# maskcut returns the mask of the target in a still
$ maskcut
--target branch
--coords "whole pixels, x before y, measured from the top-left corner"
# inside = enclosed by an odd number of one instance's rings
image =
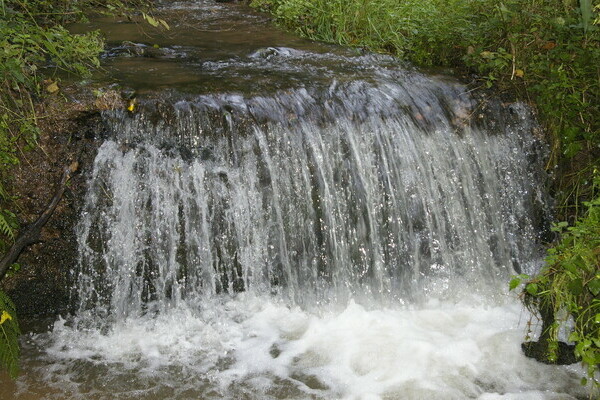
[[[0,280],[2,280],[10,267],[18,258],[24,248],[32,244],[36,243],[39,239],[42,227],[47,223],[60,201],[66,188],[67,183],[72,174],[78,169],[78,162],[73,162],[70,166],[65,167],[59,184],[54,195],[44,211],[40,215],[35,222],[26,227],[21,233],[8,251],[0,261]]]

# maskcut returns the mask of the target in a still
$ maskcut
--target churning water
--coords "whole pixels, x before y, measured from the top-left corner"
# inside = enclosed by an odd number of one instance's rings
[[[576,368],[541,365],[522,356],[520,348],[528,319],[517,299],[507,294],[507,281],[514,272],[534,273],[541,263],[540,234],[548,218],[542,171],[543,147],[533,135],[535,126],[526,106],[470,97],[466,88],[454,82],[401,70],[387,57],[326,55],[275,46],[250,53],[243,60],[213,61],[213,70],[247,63],[242,68],[296,75],[298,65],[313,65],[314,80],[266,94],[208,94],[145,102],[138,113],[115,112],[106,114],[107,131],[89,172],[89,185],[78,226],[79,259],[73,292],[76,314],[55,322],[51,332],[29,336],[24,346],[25,372],[4,398],[31,399],[573,399],[585,397]],[[335,75],[327,64],[353,72]]]

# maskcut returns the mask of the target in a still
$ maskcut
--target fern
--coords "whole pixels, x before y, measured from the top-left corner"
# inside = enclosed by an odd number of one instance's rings
[[[7,210],[0,210],[0,234],[1,234],[11,239],[15,238],[14,237],[14,232],[15,224],[14,226],[15,215],[11,212]]]
[[[0,368],[5,368],[13,380],[18,375],[18,362],[20,354],[18,339],[20,332],[16,315],[16,310],[14,304],[6,294],[0,290]]]
[[[3,235],[5,238],[14,239],[15,230],[19,227],[17,221],[15,214],[8,210],[0,208],[0,235]],[[11,199],[6,191],[1,181],[0,182],[0,202],[4,202]],[[4,238],[0,237],[0,241],[4,243]],[[0,248],[3,247],[5,246],[0,246]]]

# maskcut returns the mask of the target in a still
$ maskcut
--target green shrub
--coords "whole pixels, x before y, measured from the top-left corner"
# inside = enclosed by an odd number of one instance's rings
[[[19,162],[20,151],[35,146],[39,135],[34,106],[34,102],[43,93],[41,67],[51,66],[83,75],[88,74],[90,69],[99,65],[97,56],[103,48],[103,43],[98,33],[94,32],[84,35],[73,35],[60,25],[48,26],[47,9],[52,2],[35,1],[0,0],[0,203],[5,204],[11,200],[6,190],[10,168]],[[14,214],[2,206],[0,212],[0,249],[6,247],[7,239],[11,238],[16,228]],[[60,13],[54,15],[60,17]]]
[[[597,198],[585,203],[586,211],[585,216],[569,227],[566,222],[559,223],[553,229],[561,234],[561,240],[557,245],[549,249],[545,267],[532,279],[524,275],[513,278],[510,285],[512,290],[518,286],[522,279],[528,280],[523,293],[525,302],[534,312],[541,309],[548,310],[552,320],[546,333],[548,350],[547,354],[549,361],[556,361],[558,354],[559,328],[568,324],[571,318],[574,323],[569,338],[575,345],[575,354],[586,368],[588,377],[596,389],[600,388],[600,298],[600,196],[597,191],[600,187],[600,179],[597,178],[594,188]]]
[[[579,7],[577,2],[569,1],[558,2],[546,0],[532,0],[526,1],[508,0],[480,12],[477,28],[482,34],[471,43],[471,50],[464,59],[465,65],[478,72],[489,87],[495,83],[501,88],[509,88],[518,92],[522,98],[533,101],[539,112],[553,150],[548,166],[558,165],[556,189],[562,219],[572,215],[576,218],[580,203],[591,198],[592,171],[598,167],[600,153],[600,30],[593,23],[594,14],[591,10],[591,0],[582,0]]]

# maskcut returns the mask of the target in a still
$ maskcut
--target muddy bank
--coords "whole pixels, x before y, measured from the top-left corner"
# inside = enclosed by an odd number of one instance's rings
[[[38,107],[39,123],[41,131],[38,148],[23,152],[22,163],[14,167],[11,192],[17,197],[17,216],[22,228],[32,223],[45,208],[52,197],[58,184],[64,167],[75,161],[79,161],[80,169],[71,179],[60,203],[49,221],[42,230],[39,242],[25,249],[17,261],[21,268],[18,273],[7,277],[1,282],[2,287],[15,302],[21,319],[26,320],[31,317],[54,316],[68,311],[69,292],[72,285],[70,273],[77,260],[77,248],[74,227],[77,222],[80,203],[85,191],[85,172],[95,155],[103,127],[101,112],[108,109],[121,108],[125,105],[119,92],[112,90],[94,91],[89,87],[70,86],[47,98]]]

